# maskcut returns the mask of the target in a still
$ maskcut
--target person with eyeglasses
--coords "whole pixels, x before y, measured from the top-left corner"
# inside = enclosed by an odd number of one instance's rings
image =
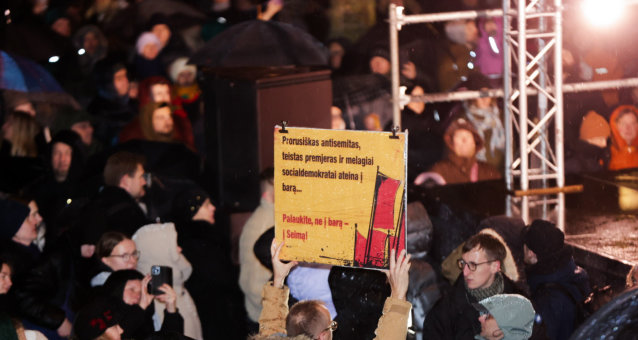
[[[298,264],[295,260],[284,264],[278,257],[284,244],[274,239],[271,246],[271,253],[273,268],[273,281],[264,285],[262,302],[263,306],[259,321],[260,333],[249,338],[253,340],[287,338],[329,340],[333,339],[333,332],[339,330],[336,321],[331,320],[329,311],[321,301],[313,300],[297,302],[288,312],[288,303],[289,289],[284,284],[285,279],[292,268]],[[389,270],[385,270],[391,289],[391,295],[386,299],[382,314],[375,332],[375,339],[392,340],[405,340],[407,335],[407,324],[412,305],[406,299],[409,282],[410,257],[404,249],[397,257],[395,250],[391,250]]]
[[[122,233],[116,232],[105,232],[96,244],[95,255],[98,260],[97,274],[90,281],[91,287],[102,286],[112,272],[125,269],[136,269],[140,254],[136,247],[135,242]]]
[[[481,325],[479,321],[479,312],[473,305],[482,300],[498,294],[515,294],[526,295],[515,283],[502,273],[503,262],[506,256],[506,248],[498,239],[491,235],[483,233],[479,233],[467,240],[462,249],[462,256],[457,261],[457,265],[462,271],[448,294],[441,298],[429,312],[424,323],[423,338],[442,339],[472,339],[481,333]]]

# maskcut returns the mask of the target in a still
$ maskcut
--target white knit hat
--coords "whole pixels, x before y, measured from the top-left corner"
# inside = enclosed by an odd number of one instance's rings
[[[169,76],[173,82],[177,82],[178,75],[183,71],[190,71],[196,74],[197,70],[197,66],[191,64],[187,64],[189,59],[185,57],[181,57],[174,60],[171,64],[169,68]]]
[[[137,40],[136,45],[136,49],[137,53],[141,55],[143,50],[144,46],[151,43],[157,45],[158,49],[161,49],[161,44],[159,38],[154,34],[150,32],[145,32],[141,34]]]

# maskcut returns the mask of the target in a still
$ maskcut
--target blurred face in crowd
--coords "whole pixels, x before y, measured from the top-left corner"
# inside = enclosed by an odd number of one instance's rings
[[[619,133],[621,137],[627,144],[631,144],[631,142],[635,139],[638,134],[638,120],[634,114],[629,112],[621,115],[616,121]]]
[[[68,175],[71,164],[72,158],[72,148],[68,145],[62,142],[58,142],[53,145],[51,162],[55,178],[59,182],[64,181]]]
[[[332,69],[336,70],[340,68],[342,63],[343,58],[345,53],[343,46],[337,42],[333,42],[329,45],[330,59],[330,65]]]
[[[156,58],[159,53],[160,49],[156,44],[152,43],[149,43],[143,46],[141,55],[146,59],[148,60],[152,60]]]
[[[165,24],[157,24],[153,26],[151,31],[160,41],[162,48],[167,45],[167,44],[170,39],[171,35],[171,31],[169,27]]]
[[[463,261],[467,263],[462,269],[465,282],[469,289],[487,288],[491,286],[494,281],[495,275],[500,269],[500,261],[490,261],[494,259],[489,259],[485,251],[477,246],[468,252],[464,253],[462,256]],[[470,270],[470,263],[476,264],[476,267],[474,271]]]
[[[145,194],[145,187],[147,183],[144,176],[144,169],[142,165],[138,164],[136,170],[132,176],[127,174],[122,177],[120,181],[120,187],[125,190],[136,200],[141,199]]]
[[[538,261],[536,254],[531,250],[528,248],[526,244],[524,244],[524,262],[529,265],[533,265],[537,263]]]
[[[474,20],[468,20],[465,24],[465,31],[466,37],[468,42],[473,43],[475,43],[478,39],[478,33],[479,33],[478,29]]]
[[[107,328],[103,335],[99,338],[101,339],[110,340],[121,340],[121,335],[123,332],[123,330],[119,324],[114,325],[114,326]],[[103,336],[104,338],[101,337]]]
[[[126,304],[131,305],[136,305],[140,303],[141,297],[142,288],[142,284],[141,280],[129,280],[126,284],[123,293],[123,300]]]
[[[382,57],[378,56],[375,56],[370,59],[369,65],[372,73],[375,73],[384,75],[389,74],[391,70],[391,66],[389,61],[386,59]]]
[[[9,266],[5,263],[3,263],[1,268],[0,271],[0,295],[2,294],[6,294],[12,286],[11,273],[12,275],[11,270]]]
[[[491,107],[492,102],[492,98],[490,97],[482,97],[474,100],[474,104],[477,108],[482,109],[487,109]],[[487,88],[481,88],[481,91],[488,90]]]
[[[465,129],[459,129],[454,132],[452,140],[455,154],[460,157],[469,158],[475,156],[476,146],[475,141],[472,132]]]
[[[110,256],[101,258],[102,262],[114,271],[126,269],[136,269],[137,264],[139,256],[134,241],[129,239],[125,239],[116,245],[111,252]]]
[[[194,216],[193,216],[192,220],[196,221],[198,220],[205,221],[211,224],[215,223],[214,215],[216,208],[211,202],[210,199],[207,198]]]
[[[167,84],[156,84],[151,86],[151,95],[153,102],[158,103],[170,103],[171,99],[170,92],[170,86]]]
[[[97,49],[99,44],[99,40],[94,32],[88,31],[84,36],[83,43],[83,47],[87,54],[91,55],[95,53]]]
[[[71,33],[71,28],[70,21],[68,18],[62,17],[58,19],[52,24],[51,29],[60,35],[66,37],[70,37]]]
[[[484,337],[485,339],[490,340],[494,340],[503,339],[504,335],[500,329],[495,319],[491,315],[487,314],[488,315],[483,315],[479,317],[479,321],[481,325],[481,331],[480,335]]]
[[[174,124],[170,108],[168,107],[162,107],[157,109],[153,112],[152,123],[154,131],[159,134],[168,135],[172,133]]]
[[[113,84],[118,96],[124,96],[128,94],[129,88],[129,82],[126,69],[121,69],[116,72],[115,73],[113,77]]]
[[[42,218],[39,213],[37,205],[35,201],[31,201],[28,205],[30,210],[29,214],[25,219],[13,238],[15,242],[22,244],[26,246],[30,245],[37,237],[37,229],[39,225],[42,221]]]
[[[83,143],[84,144],[88,146],[91,145],[94,130],[90,122],[88,121],[84,121],[75,123],[71,126],[71,130],[77,133],[80,137]]]
[[[345,121],[342,117],[342,113],[341,109],[335,106],[331,106],[331,129],[338,130],[344,130],[346,127]]]
[[[184,70],[179,73],[175,82],[181,86],[189,86],[194,84],[195,82],[195,73],[189,70]]]
[[[367,115],[364,119],[364,125],[366,130],[371,131],[380,131],[382,130],[379,117],[377,113],[372,113]]]
[[[416,114],[421,114],[425,109],[425,103],[423,102],[411,102],[406,105]],[[414,96],[419,96],[425,94],[424,89],[420,86],[415,86],[411,93],[410,94]]]

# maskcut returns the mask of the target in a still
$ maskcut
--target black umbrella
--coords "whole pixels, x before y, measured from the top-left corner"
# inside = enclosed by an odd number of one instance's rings
[[[283,23],[268,21],[255,20],[244,22],[233,26],[219,34],[209,41],[192,56],[190,62],[198,65],[218,68],[229,67],[262,67],[295,65],[296,66],[318,66],[327,64],[328,52],[324,45],[306,32],[292,25]]]
[[[592,315],[574,332],[570,338],[575,340],[588,339],[638,339],[638,289],[634,288],[621,294],[606,304]]]
[[[135,39],[137,35],[145,29],[153,16],[161,16],[172,30],[181,29],[204,23],[207,19],[205,14],[190,6],[184,3],[172,0],[143,0],[117,12],[110,21],[105,24],[104,29],[105,33],[118,36],[131,41]]]

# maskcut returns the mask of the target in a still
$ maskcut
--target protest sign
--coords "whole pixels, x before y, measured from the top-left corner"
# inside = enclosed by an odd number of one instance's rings
[[[275,127],[274,137],[275,236],[277,240],[286,242],[281,254],[283,259],[345,266],[375,268],[388,268],[390,249],[403,250],[405,245],[407,137],[406,133],[332,130],[301,128],[285,128]]]

